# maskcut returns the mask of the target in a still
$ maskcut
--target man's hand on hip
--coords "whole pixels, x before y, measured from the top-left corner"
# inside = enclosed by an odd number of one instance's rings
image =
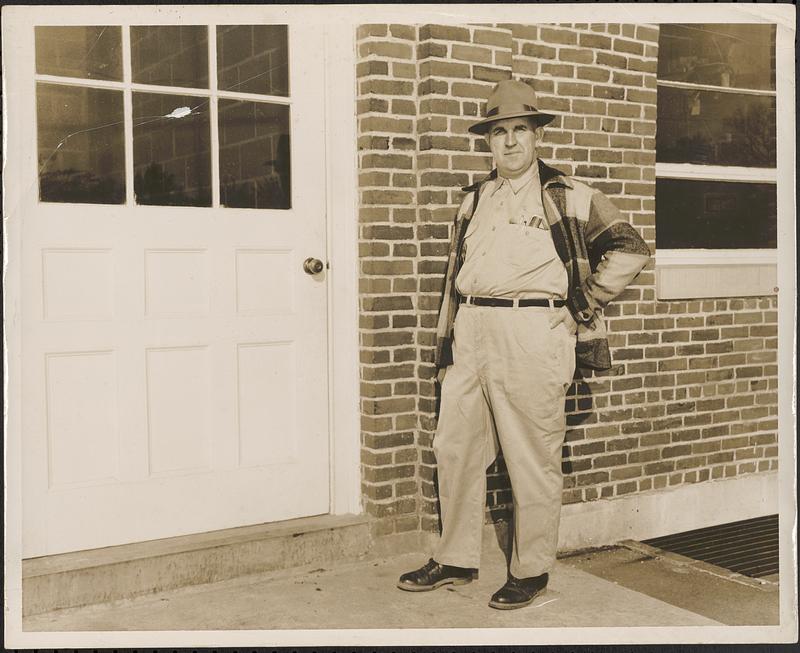
[[[568,331],[573,336],[577,330],[577,324],[569,310],[566,306],[563,306],[551,315],[549,322],[550,328],[553,329],[563,322],[566,326]]]

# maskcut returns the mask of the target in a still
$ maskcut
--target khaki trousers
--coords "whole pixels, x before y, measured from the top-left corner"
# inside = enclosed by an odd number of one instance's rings
[[[498,439],[511,480],[514,509],[513,549],[509,571],[518,579],[546,573],[555,561],[563,484],[561,462],[565,427],[564,399],[575,369],[575,338],[562,323],[551,330],[549,323],[552,308],[483,307],[461,304],[454,324],[454,362],[448,369],[441,388],[441,411],[433,445],[438,467],[438,483],[443,530],[433,556],[438,563],[471,568],[479,568],[486,492],[486,470],[498,454]]]

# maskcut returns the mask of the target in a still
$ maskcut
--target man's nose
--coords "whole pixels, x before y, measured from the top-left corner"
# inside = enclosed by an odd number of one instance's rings
[[[516,138],[516,134],[512,131],[507,131],[505,137],[505,146],[508,148],[513,147],[517,142]]]

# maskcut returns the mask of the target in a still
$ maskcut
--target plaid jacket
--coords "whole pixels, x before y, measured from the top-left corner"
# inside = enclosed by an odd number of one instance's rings
[[[602,192],[582,183],[539,161],[539,172],[542,189],[542,199],[555,248],[567,271],[569,287],[567,305],[577,324],[576,363],[578,367],[604,370],[611,368],[611,357],[601,310],[632,282],[650,259],[650,250],[637,232],[622,216],[617,208]],[[453,325],[460,299],[454,283],[464,259],[464,236],[486,182],[497,177],[495,169],[487,177],[463,189],[469,193],[458,212],[449,250],[442,301],[437,326],[435,365],[440,368],[452,364]]]

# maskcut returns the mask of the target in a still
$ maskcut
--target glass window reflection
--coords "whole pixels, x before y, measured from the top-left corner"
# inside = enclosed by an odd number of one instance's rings
[[[184,87],[208,88],[208,28],[204,26],[167,26],[131,26],[131,58],[133,81],[137,83]]]
[[[656,230],[656,246],[661,249],[704,248],[714,249],[773,248],[777,246],[777,217],[776,188],[775,184],[745,183],[672,179],[658,179],[656,183],[656,203],[659,217]]]
[[[658,79],[730,87],[765,90],[775,90],[775,26],[767,24],[662,24],[660,28],[658,70]]]
[[[123,95],[121,91],[54,84],[39,83],[36,87],[39,182],[39,196],[42,201],[105,204],[121,204],[125,202],[125,171],[123,107]]]
[[[217,26],[218,87],[222,90],[287,97],[289,93],[288,50],[288,31],[286,25],[232,25],[234,26]]]
[[[287,209],[291,207],[290,142],[290,110],[288,106],[268,103],[220,99],[219,103],[220,169],[220,201],[223,206],[242,208]]]
[[[134,188],[137,203],[148,205],[187,206],[211,206],[210,132],[208,98],[149,93],[133,93],[133,132]]]
[[[35,57],[37,74],[115,81],[122,81],[121,27],[117,26],[35,26]]]
[[[774,167],[776,163],[776,105],[774,96],[765,96],[674,88],[662,86],[658,87],[657,133],[658,160],[664,162],[761,167]]]

